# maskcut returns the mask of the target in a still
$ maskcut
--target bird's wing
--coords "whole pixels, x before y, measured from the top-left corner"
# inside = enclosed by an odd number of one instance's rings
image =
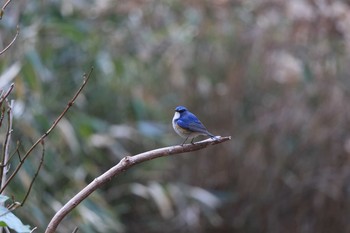
[[[204,134],[211,135],[207,130],[204,125],[200,122],[196,116],[191,113],[188,113],[182,117],[182,119],[177,120],[177,124],[181,127],[194,132],[199,132]]]

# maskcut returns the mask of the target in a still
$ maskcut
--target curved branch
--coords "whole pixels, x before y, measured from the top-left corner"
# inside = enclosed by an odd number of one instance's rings
[[[0,20],[1,20],[4,13],[5,9],[9,4],[11,1],[12,0],[7,0],[3,6],[0,11]]]
[[[127,156],[122,159],[118,164],[114,166],[104,173],[95,179],[72,198],[59,210],[51,220],[45,232],[46,233],[51,233],[55,232],[57,227],[66,215],[70,212],[81,202],[101,186],[110,181],[114,177],[119,174],[125,171],[129,168],[137,164],[160,157],[189,152],[198,150],[206,148],[208,146],[218,144],[227,141],[231,139],[231,137],[220,137],[218,136],[213,139],[208,139],[198,142],[194,144],[189,144],[173,146],[157,149],[149,151],[133,156]]]
[[[0,55],[1,55],[9,49],[16,40],[19,34],[19,26],[17,26],[16,34],[15,35],[12,41],[1,51],[0,50]]]

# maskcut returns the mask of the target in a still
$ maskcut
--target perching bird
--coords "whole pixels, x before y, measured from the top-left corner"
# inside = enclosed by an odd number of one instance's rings
[[[175,114],[173,118],[172,123],[174,129],[177,134],[183,138],[185,138],[185,141],[180,145],[183,145],[187,140],[188,139],[192,139],[191,142],[193,145],[193,141],[197,136],[202,135],[208,136],[212,138],[216,137],[208,131],[205,127],[195,115],[182,106],[179,106],[175,108]]]

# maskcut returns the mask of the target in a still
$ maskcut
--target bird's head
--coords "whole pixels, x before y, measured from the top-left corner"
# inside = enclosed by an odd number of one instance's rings
[[[175,112],[182,113],[188,110],[187,109],[187,108],[183,106],[179,106],[175,108]]]

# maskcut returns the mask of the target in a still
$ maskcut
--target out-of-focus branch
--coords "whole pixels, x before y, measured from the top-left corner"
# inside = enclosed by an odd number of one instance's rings
[[[12,83],[6,93],[4,95],[4,91],[2,89],[0,96],[0,106],[1,110],[0,121],[0,128],[1,128],[3,121],[3,120],[5,116],[6,108],[2,107],[4,100],[6,100],[9,95],[12,91],[14,86],[14,83]],[[2,166],[4,165],[3,163]]]
[[[125,171],[129,168],[137,164],[160,157],[184,153],[198,150],[203,149],[209,146],[221,143],[227,141],[231,139],[231,137],[217,137],[213,139],[208,139],[198,142],[194,144],[189,144],[173,146],[157,149],[139,154],[134,156],[127,156],[122,159],[118,164],[114,166],[104,173],[95,179],[66,203],[55,215],[51,220],[45,232],[46,233],[51,233],[55,232],[59,224],[67,214],[71,211],[81,202],[85,199],[93,192],[101,186],[106,183],[110,181],[114,177],[119,174]]]
[[[1,95],[0,100],[0,107],[1,107],[3,102],[9,95],[12,91],[14,87],[14,83],[12,83],[7,91],[4,95]]]
[[[0,55],[1,55],[9,49],[16,40],[19,34],[19,26],[17,26],[16,34],[15,35],[12,41],[1,51],[0,50]]]
[[[40,161],[37,169],[33,177],[26,194],[21,203],[21,206],[23,206],[27,199],[29,195],[36,178],[37,178],[38,175],[43,163],[45,154],[45,145],[44,140],[41,141],[42,147],[42,152]]]
[[[11,140],[12,130],[12,117],[13,119],[12,110],[14,102],[13,99],[9,104],[8,102],[7,117],[8,119],[7,130],[3,147],[3,151],[2,160],[1,164],[2,166],[0,170],[0,176],[1,178],[0,183],[0,187],[3,188],[3,185],[6,180],[6,176],[8,172],[8,163],[10,155],[9,154],[9,145]]]
[[[13,82],[5,94],[3,91],[1,92],[0,103],[0,107],[2,107],[4,100],[7,104],[7,117],[8,121],[7,125],[7,129],[3,145],[2,157],[0,171],[0,188],[2,188],[3,184],[6,180],[6,176],[8,171],[8,162],[10,158],[9,151],[9,146],[11,138],[12,130],[12,120],[13,116],[12,113],[13,103],[15,102],[11,101],[10,104],[7,100],[7,98],[12,91],[14,86]],[[5,107],[3,107],[1,111],[0,124],[1,127],[5,114]]]
[[[13,151],[7,160],[8,161],[4,164],[0,165],[0,167],[4,167],[9,165],[9,163],[14,155],[19,153],[19,148],[20,144],[18,141],[15,149],[14,152]],[[21,160],[19,155],[19,161]]]
[[[36,148],[38,144],[42,142],[51,132],[57,125],[59,122],[67,112],[74,103],[76,99],[79,95],[87,83],[93,71],[93,66],[88,74],[84,74],[83,77],[84,79],[82,84],[73,97],[68,103],[66,107],[62,112],[56,119],[48,130],[33,144],[20,160],[20,163],[19,163],[14,171],[8,179],[0,190],[0,193],[2,193],[6,187],[18,172],[24,163],[24,162],[35,148]]]
[[[12,0],[7,0],[3,6],[0,11],[0,20],[1,20],[4,13],[5,9],[11,1]]]

